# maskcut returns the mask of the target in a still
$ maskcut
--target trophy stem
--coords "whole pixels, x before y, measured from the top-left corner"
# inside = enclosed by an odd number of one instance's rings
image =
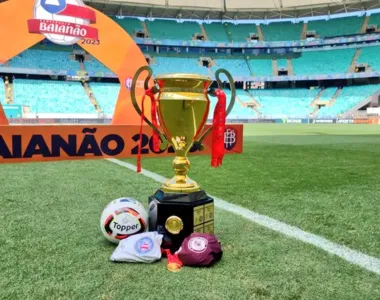
[[[190,168],[190,163],[187,157],[183,156],[176,156],[173,161],[173,167],[175,175],[173,178],[168,181],[163,185],[162,190],[166,192],[181,193],[186,193],[195,192],[200,190],[200,186],[194,181],[189,178],[187,174]]]

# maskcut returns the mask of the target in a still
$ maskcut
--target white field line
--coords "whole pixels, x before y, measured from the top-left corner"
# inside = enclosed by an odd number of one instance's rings
[[[353,250],[347,247],[332,242],[324,238],[300,229],[264,215],[256,213],[240,206],[230,203],[222,199],[210,195],[214,200],[215,207],[219,208],[238,215],[250,221],[295,239],[312,245],[329,253],[340,257],[348,262],[359,266],[369,271],[376,273],[380,275],[380,259],[367,255],[358,251]],[[166,178],[155,173],[143,169],[142,172],[143,175],[161,183],[166,182]],[[126,162],[111,158],[106,160],[136,172],[136,166]]]

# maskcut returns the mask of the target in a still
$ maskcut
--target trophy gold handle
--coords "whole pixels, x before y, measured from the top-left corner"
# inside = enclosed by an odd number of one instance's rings
[[[222,81],[221,81],[219,76],[221,73],[226,75],[230,85],[231,95],[230,102],[227,108],[226,113],[226,117],[228,116],[232,109],[235,103],[236,95],[236,90],[234,82],[232,76],[227,70],[223,69],[218,69],[215,74],[216,79],[218,86],[219,89],[222,89]],[[194,145],[200,150],[201,150],[205,147],[202,145],[202,143],[204,139],[212,130],[212,126],[205,131],[199,139],[198,141],[194,141]],[[208,92],[211,96],[215,96],[215,92],[213,89]]]
[[[150,122],[142,112],[137,102],[136,97],[136,87],[137,81],[141,73],[145,71],[148,71],[148,75],[145,79],[144,83],[144,87],[145,91],[149,89],[149,80],[151,79],[152,75],[152,69],[148,66],[143,66],[138,69],[134,76],[132,81],[131,92],[131,97],[132,103],[135,109],[139,115],[143,117],[144,121],[158,134],[162,142],[160,146],[160,150],[164,150],[168,147],[168,142],[166,138],[163,133],[161,133],[159,129]],[[153,94],[157,94],[160,90],[155,86],[152,88]]]

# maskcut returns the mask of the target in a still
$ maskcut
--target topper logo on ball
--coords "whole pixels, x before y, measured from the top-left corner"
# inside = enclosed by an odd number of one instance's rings
[[[98,30],[89,26],[91,24],[96,23],[96,17],[95,12],[86,7],[82,0],[36,0],[34,8],[34,19],[28,20],[28,28],[30,33],[37,33],[42,34],[49,40],[54,43],[62,45],[72,45],[85,38],[98,40]]]

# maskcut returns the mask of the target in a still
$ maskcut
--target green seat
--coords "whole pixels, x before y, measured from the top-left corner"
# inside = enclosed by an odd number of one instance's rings
[[[371,47],[362,47],[361,52],[357,61],[357,64],[363,63],[368,63],[371,68],[375,71],[379,71],[380,69],[380,46],[375,46]]]
[[[364,17],[345,17],[343,18],[339,18],[327,20],[322,20],[312,21],[308,22],[307,31],[311,31],[315,30],[316,32],[321,38],[330,36],[334,36],[354,34],[358,34],[364,21]]]
[[[126,18],[128,17],[121,19],[116,17],[112,17],[113,20],[117,23],[126,31],[132,36],[134,36],[134,33],[140,30],[143,30],[142,22],[139,19],[135,18]]]
[[[221,24],[223,23],[216,22],[216,23],[207,24],[203,24],[204,27],[210,41],[217,41],[224,42],[229,40],[229,39],[226,32],[225,25]]]
[[[200,25],[195,22],[187,22],[179,23],[175,21],[169,20],[157,20],[153,21],[146,21],[150,37],[157,39],[163,39],[186,40],[192,40],[192,38],[195,33],[201,33]]]
[[[285,41],[300,40],[303,24],[301,23],[282,22],[278,23],[271,23],[267,25],[262,23],[260,26],[263,33],[264,39],[266,41]]]
[[[293,67],[294,75],[310,75],[331,74],[344,73],[348,70],[356,50],[357,49],[338,49],[336,50],[312,51],[307,51],[301,52],[301,56],[298,58],[292,58]]]

